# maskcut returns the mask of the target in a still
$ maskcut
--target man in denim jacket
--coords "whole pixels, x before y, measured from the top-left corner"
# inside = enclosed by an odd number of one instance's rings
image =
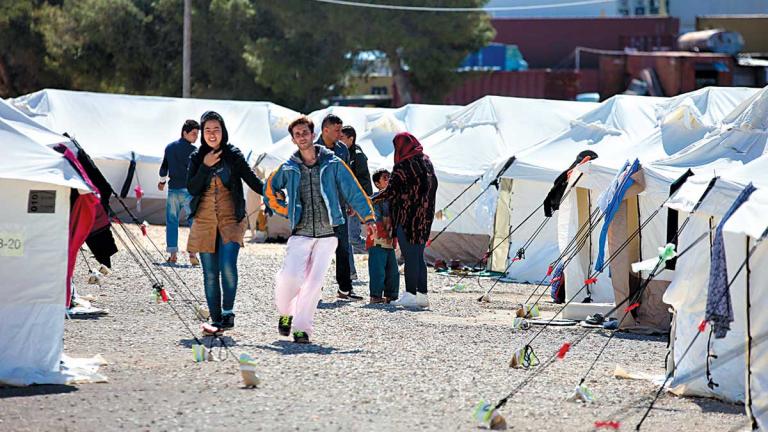
[[[338,243],[333,229],[345,223],[343,203],[351,206],[362,221],[367,224],[369,232],[375,231],[375,219],[372,203],[362,189],[347,165],[330,151],[322,146],[314,144],[314,125],[308,117],[301,117],[290,123],[289,132],[299,150],[286,162],[270,175],[265,186],[265,195],[268,207],[276,213],[289,219],[292,234],[288,241],[284,264],[277,276],[275,295],[279,316],[278,329],[281,335],[288,336],[293,328],[293,340],[298,343],[308,343],[313,330],[313,318],[321,293],[322,284]],[[285,200],[280,199],[280,192],[284,192]]]

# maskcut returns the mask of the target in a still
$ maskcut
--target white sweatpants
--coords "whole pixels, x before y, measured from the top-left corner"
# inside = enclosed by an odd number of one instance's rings
[[[276,278],[275,299],[279,315],[293,316],[292,327],[294,331],[303,331],[312,336],[314,315],[321,296],[321,292],[325,276],[335,255],[337,244],[337,237],[314,238],[301,236],[291,236],[288,241],[286,254],[283,266]]]

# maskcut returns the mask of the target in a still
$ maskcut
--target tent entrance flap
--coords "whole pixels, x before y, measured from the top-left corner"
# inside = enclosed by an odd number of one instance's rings
[[[489,250],[493,249],[488,261],[487,267],[488,271],[503,272],[507,269],[507,259],[509,252],[510,237],[509,234],[511,229],[512,193],[513,179],[509,178],[501,178],[499,182],[499,187],[498,198],[494,220],[494,227]]]

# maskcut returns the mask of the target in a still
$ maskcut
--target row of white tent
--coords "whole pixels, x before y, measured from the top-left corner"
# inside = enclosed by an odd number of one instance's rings
[[[549,266],[589,225],[595,225],[581,248],[568,250],[571,260],[565,269],[565,299],[573,301],[562,311],[565,317],[583,319],[586,314],[609,311],[645,280],[651,280],[640,299],[641,306],[621,326],[663,329],[671,324],[667,308],[673,311],[668,371],[673,372],[672,390],[680,394],[715,397],[734,402],[743,401],[761,429],[768,425],[768,399],[763,392],[768,387],[765,338],[768,323],[759,312],[764,306],[762,289],[768,288],[768,247],[761,243],[768,230],[768,87],[761,89],[731,88],[709,88],[671,98],[642,98],[618,95],[571,122],[570,127],[528,149],[499,158],[489,178],[514,154],[515,160],[502,176],[502,189],[513,191],[497,206],[497,219],[505,214],[510,221],[502,232],[497,226],[493,240],[502,239],[531,213],[535,215],[502,252],[508,256],[501,265],[513,279],[536,282],[549,273]],[[757,189],[723,226],[728,277],[735,320],[725,338],[708,337],[710,326],[694,341],[707,306],[711,248],[716,228],[740,192],[751,182]],[[607,257],[616,251],[616,258],[604,272],[597,272],[595,266],[603,220],[592,217],[602,197],[621,176],[623,168],[637,159],[640,167],[608,230]],[[510,258],[545,218],[542,210],[535,211],[556,178],[584,150],[593,150],[599,157],[574,168],[569,178],[570,193],[526,253],[526,260],[512,262]],[[678,260],[674,270],[663,270],[649,279],[649,271],[632,272],[629,264],[657,256],[659,247],[666,245],[669,229],[680,234],[677,251],[686,251]],[[676,193],[671,194],[671,185],[690,169],[693,173]],[[585,303],[585,284],[590,287],[592,303]],[[678,211],[677,223],[668,220],[669,210]],[[697,241],[704,234],[710,241]]]
[[[565,271],[566,299],[573,300],[563,315],[576,318],[608,309],[649,272],[631,273],[628,264],[655,256],[666,241],[668,208],[679,211],[678,230],[714,175],[719,177],[681,232],[677,250],[692,248],[678,260],[676,270],[659,273],[648,286],[632,324],[660,328],[670,325],[664,302],[674,309],[670,363],[675,369],[674,391],[684,394],[713,396],[733,401],[745,401],[761,425],[768,419],[763,411],[768,402],[761,392],[768,384],[768,369],[763,359],[763,320],[752,311],[761,307],[759,287],[765,287],[768,252],[759,246],[749,260],[749,270],[741,273],[730,289],[736,318],[725,339],[699,338],[681,362],[683,353],[697,331],[706,305],[710,242],[692,242],[717,224],[741,189],[751,181],[758,189],[724,226],[729,275],[745,260],[748,249],[761,239],[768,225],[765,215],[768,208],[768,156],[764,156],[768,134],[768,89],[708,88],[671,98],[616,96],[600,104],[487,96],[465,107],[412,105],[397,109],[332,107],[310,114],[317,124],[331,111],[358,130],[358,142],[369,158],[371,169],[392,166],[392,135],[404,129],[419,137],[439,173],[438,208],[454,215],[468,205],[465,215],[434,222],[435,232],[450,223],[450,230],[430,247],[433,256],[471,260],[488,251],[489,237],[499,253],[492,255],[490,266],[517,281],[538,282],[591,217],[601,197],[627,163],[637,159],[641,166],[608,232],[608,256],[634,231],[640,232],[590,287],[591,303],[583,303],[585,280],[593,274],[602,222],[596,220],[585,247],[575,251]],[[50,129],[73,134],[101,167],[114,187],[119,190],[131,159],[137,160],[137,178],[149,196],[163,197],[152,189],[165,143],[177,136],[182,122],[212,108],[224,114],[232,140],[268,172],[294,151],[285,127],[298,114],[272,103],[186,100],[47,90],[14,100],[13,104]],[[556,178],[584,150],[593,150],[599,157],[575,168],[570,178],[570,192],[549,221],[538,208]],[[670,198],[670,186],[688,169],[696,173]],[[18,163],[0,167],[0,178],[19,169]],[[58,181],[74,178],[63,167],[52,176]],[[524,260],[511,260],[522,245],[527,245]],[[500,175],[499,188],[491,187],[481,195],[490,181]],[[39,178],[46,169],[34,169],[26,180]],[[528,219],[510,238],[508,232]],[[708,366],[709,378],[700,373]]]
[[[430,258],[459,259],[465,262],[475,262],[488,247],[496,196],[491,191],[470,205],[482,190],[478,181],[501,155],[522,150],[568,127],[571,120],[598,106],[588,103],[489,96],[465,107],[412,104],[397,109],[385,108],[331,107],[310,113],[319,134],[321,120],[331,112],[356,129],[359,143],[369,160],[370,171],[393,165],[392,139],[397,132],[408,131],[419,137],[437,169],[440,183],[436,206],[441,209],[458,197],[445,214],[454,215],[468,206],[464,217],[434,221],[433,230],[438,231],[450,224],[446,233],[427,250]],[[165,145],[178,137],[183,121],[188,118],[196,119],[207,110],[217,110],[226,121],[231,142],[241,148],[261,173],[268,173],[295,151],[286,127],[299,113],[272,103],[191,99],[107,94],[47,89],[11,100],[16,107],[49,129],[72,136],[91,156],[116,191],[123,189],[131,160],[136,160],[136,171],[127,189],[129,202],[139,184],[144,194],[141,216],[152,223],[163,223],[164,193],[155,188]],[[286,224],[279,218],[270,218],[270,236],[288,236]]]

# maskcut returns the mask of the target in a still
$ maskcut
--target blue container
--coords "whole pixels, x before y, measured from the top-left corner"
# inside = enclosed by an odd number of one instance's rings
[[[479,66],[503,69],[505,68],[506,60],[506,45],[500,44],[491,44],[480,50],[479,62]]]

